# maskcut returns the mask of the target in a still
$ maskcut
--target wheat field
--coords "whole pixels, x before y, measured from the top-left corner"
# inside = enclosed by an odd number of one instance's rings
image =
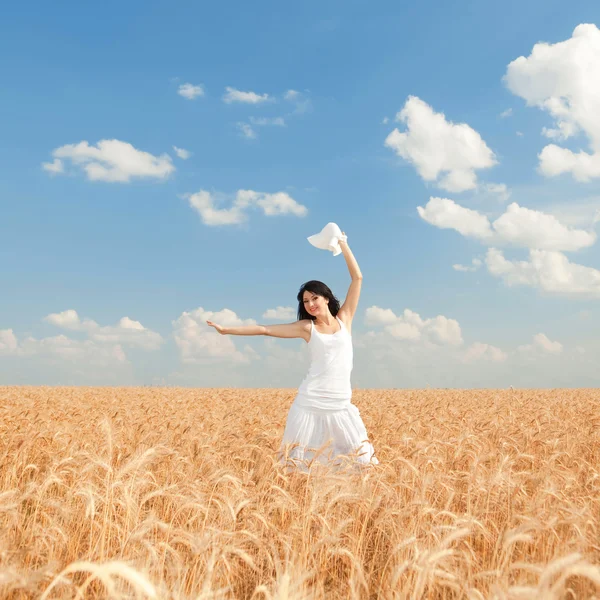
[[[596,390],[354,390],[353,402],[358,406],[381,464],[361,473],[313,469],[307,474],[286,472],[275,459],[295,389],[253,389],[0,387],[0,599],[112,598],[204,599],[221,598],[326,599],[516,598],[600,598],[600,392]]]

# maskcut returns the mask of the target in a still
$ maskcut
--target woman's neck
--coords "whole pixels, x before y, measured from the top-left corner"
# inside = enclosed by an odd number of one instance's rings
[[[335,321],[335,317],[332,316],[334,315],[329,314],[329,316],[328,320],[326,320],[318,321],[322,324],[328,327],[331,327]]]

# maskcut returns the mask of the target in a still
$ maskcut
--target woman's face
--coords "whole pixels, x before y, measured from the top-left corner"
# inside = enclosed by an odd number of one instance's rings
[[[304,306],[309,315],[315,316],[320,314],[324,314],[328,309],[328,303],[327,299],[312,292],[305,291],[303,298]]]

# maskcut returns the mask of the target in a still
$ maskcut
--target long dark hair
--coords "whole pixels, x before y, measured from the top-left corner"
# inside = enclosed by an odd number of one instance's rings
[[[312,280],[305,283],[301,286],[297,296],[298,303],[298,309],[297,316],[298,320],[308,319],[312,320],[316,320],[316,317],[308,313],[304,306],[304,301],[303,296],[305,291],[311,292],[315,294],[323,297],[329,300],[329,310],[334,317],[336,316],[340,308],[340,304],[338,300],[327,285],[320,281]]]

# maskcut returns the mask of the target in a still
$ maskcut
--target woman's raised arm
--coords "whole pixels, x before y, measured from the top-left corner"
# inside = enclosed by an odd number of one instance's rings
[[[339,244],[347,265],[350,275],[353,280],[362,278],[362,274],[359,266],[357,261],[349,247],[346,241],[340,240]]]

